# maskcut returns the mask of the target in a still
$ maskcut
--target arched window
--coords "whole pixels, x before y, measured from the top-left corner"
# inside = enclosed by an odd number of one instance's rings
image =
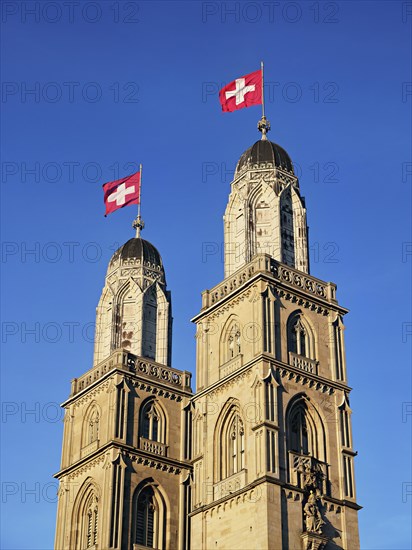
[[[311,359],[315,359],[313,334],[308,324],[300,312],[294,314],[289,318],[288,325],[288,351],[300,356]]]
[[[78,492],[73,509],[73,524],[79,526],[70,533],[69,547],[75,550],[83,550],[96,547],[100,544],[99,539],[99,492],[97,487],[93,481],[89,478]]]
[[[291,417],[290,434],[290,450],[301,454],[309,455],[308,429],[307,428],[306,415],[305,411],[303,407],[299,406],[300,407],[296,407]]]
[[[144,489],[140,494],[137,501],[136,522],[136,530],[135,543],[145,546],[153,548],[154,536],[154,529],[156,509],[153,489],[149,486]]]
[[[82,447],[86,447],[91,444],[99,441],[100,421],[100,413],[99,408],[97,404],[93,402],[88,408],[85,413],[83,422],[82,443]]]
[[[245,469],[246,465],[245,432],[245,425],[240,413],[238,404],[231,399],[232,403],[229,402],[219,418],[215,430],[216,460],[215,473],[216,481],[220,481]]]
[[[155,400],[151,399],[142,406],[140,414],[140,435],[144,438],[163,443],[165,443],[165,418],[162,410],[159,405]]]
[[[245,439],[244,426],[240,417],[237,413],[233,418],[229,427],[228,434],[228,443],[227,447],[228,451],[228,476],[236,473],[243,469],[245,465]]]
[[[95,408],[89,418],[88,425],[88,442],[89,444],[93,442],[98,440],[99,436],[99,423],[100,421],[99,414],[97,410]]]
[[[86,520],[85,524],[86,530],[85,536],[86,544],[86,548],[94,547],[97,543],[98,527],[98,506],[97,497],[93,494],[90,498],[88,503],[86,506]]]
[[[326,437],[324,424],[317,408],[312,405],[309,399],[304,396],[300,396],[292,405],[287,414],[288,450],[297,454],[310,456],[324,462],[326,461]]]
[[[150,548],[155,548],[161,550],[165,548],[165,536],[166,506],[164,500],[157,486],[152,484],[147,484],[147,481],[135,491],[133,499],[133,544]]]

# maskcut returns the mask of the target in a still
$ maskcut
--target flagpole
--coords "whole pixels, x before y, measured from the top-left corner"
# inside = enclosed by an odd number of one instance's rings
[[[140,174],[139,183],[140,187],[139,192],[138,213],[138,218],[142,217],[141,216],[141,199],[142,181],[142,164],[140,164]]]
[[[139,171],[139,201],[137,207],[137,217],[133,222],[132,226],[136,231],[136,238],[140,238],[140,233],[141,231],[144,227],[144,223],[141,218],[141,200],[142,178],[142,164],[140,164]]]
[[[264,64],[262,60],[261,62],[261,71],[262,89],[262,118],[266,117],[265,116],[265,112],[264,95]]]
[[[266,135],[267,133],[270,129],[270,123],[266,118],[265,113],[264,90],[264,64],[262,60],[261,62],[261,75],[262,97],[262,116],[259,122],[258,123],[258,129],[262,134],[261,140],[267,140],[267,136]]]

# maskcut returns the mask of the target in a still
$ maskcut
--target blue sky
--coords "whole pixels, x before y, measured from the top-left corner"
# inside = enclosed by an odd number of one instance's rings
[[[56,512],[54,474],[59,468],[62,426],[58,405],[70,394],[70,379],[91,368],[94,312],[103,286],[107,264],[115,248],[132,236],[133,206],[104,218],[101,184],[131,171],[135,162],[144,164],[142,213],[146,223],[144,234],[162,253],[173,301],[174,321],[173,366],[194,372],[195,360],[194,329],[189,320],[200,308],[200,292],[223,279],[221,248],[223,233],[222,219],[233,171],[240,154],[260,137],[255,128],[261,112],[258,107],[222,115],[216,94],[221,85],[256,69],[264,59],[267,90],[267,114],[273,126],[269,138],[283,146],[296,164],[307,205],[311,248],[311,274],[337,283],[339,301],[351,310],[346,319],[347,360],[353,416],[358,502],[364,507],[359,515],[362,550],[405,549],[411,546],[411,414],[411,228],[411,36],[412,6],[410,2],[94,2],[9,2],[2,2],[2,202],[2,447],[2,549],[52,549]]]

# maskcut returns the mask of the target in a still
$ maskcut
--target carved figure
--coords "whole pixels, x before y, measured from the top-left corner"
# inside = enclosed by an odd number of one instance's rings
[[[325,523],[322,519],[316,499],[313,491],[311,491],[307,502],[304,507],[305,520],[306,526],[306,531],[320,534],[322,531],[322,525]]]

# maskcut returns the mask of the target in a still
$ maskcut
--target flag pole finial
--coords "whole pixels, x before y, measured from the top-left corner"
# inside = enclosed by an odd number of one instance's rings
[[[143,230],[145,225],[144,222],[139,214],[134,221],[133,220],[132,226],[136,231],[136,238],[140,238],[141,229],[142,230]]]
[[[258,129],[262,134],[261,140],[267,140],[267,132],[269,132],[271,127],[270,123],[267,119],[265,115],[262,115],[261,119],[258,122],[257,127]]]

